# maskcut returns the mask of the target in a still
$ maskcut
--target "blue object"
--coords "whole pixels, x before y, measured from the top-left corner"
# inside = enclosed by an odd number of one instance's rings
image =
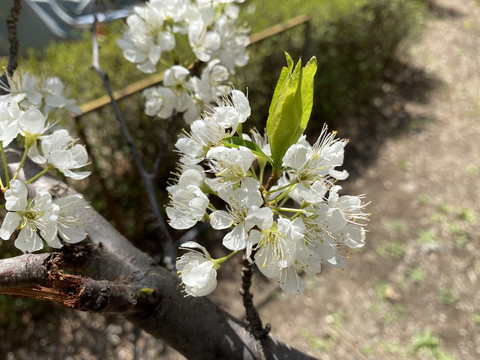
[[[130,13],[133,6],[142,3],[138,0],[22,0],[19,21],[17,25],[17,33],[20,45],[20,53],[25,55],[28,48],[41,48],[53,40],[73,39],[79,34],[74,30],[90,27],[94,20],[93,10],[99,22],[107,21],[127,17]],[[0,0],[0,56],[8,56],[9,50],[8,34],[6,20],[14,0]],[[94,2],[98,4],[94,10]]]

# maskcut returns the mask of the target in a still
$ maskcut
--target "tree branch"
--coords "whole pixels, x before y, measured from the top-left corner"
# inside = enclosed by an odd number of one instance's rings
[[[52,301],[76,310],[106,313],[119,313],[123,315],[135,312],[147,303],[150,296],[139,289],[123,284],[114,283],[104,280],[95,280],[79,275],[64,274],[59,268],[62,263],[62,254],[58,253],[50,254],[31,254],[0,260],[0,294],[29,297]]]
[[[18,58],[19,42],[17,36],[17,24],[21,7],[20,0],[14,0],[12,7],[8,16],[6,20],[8,32],[8,38],[10,46],[9,53],[9,59],[6,71],[0,78],[0,95],[6,94],[9,86],[8,78],[12,76],[18,65]],[[6,87],[5,89],[1,87]]]
[[[148,200],[150,204],[153,213],[156,219],[156,223],[163,237],[164,259],[165,265],[170,269],[175,269],[176,250],[172,239],[160,210],[153,181],[155,176],[155,165],[153,172],[149,173],[144,166],[140,155],[136,147],[124,118],[113,95],[108,76],[103,71],[100,66],[99,61],[98,45],[95,32],[96,20],[92,27],[92,65],[102,79],[105,88],[112,104],[116,119],[120,124],[122,132],[132,155],[145,187]]]
[[[245,328],[245,324],[230,315],[206,298],[185,297],[181,290],[180,282],[177,275],[155,264],[154,260],[135,247],[92,208],[85,208],[78,216],[80,221],[85,223],[89,238],[81,243],[81,251],[72,253],[71,249],[67,248],[69,256],[65,256],[68,266],[74,266],[76,272],[93,279],[103,278],[109,285],[121,283],[130,288],[138,289],[147,288],[153,289],[153,299],[148,299],[133,307],[121,314],[128,320],[157,338],[161,339],[189,359],[236,359],[243,360],[266,359],[261,345]],[[37,187],[43,187],[59,198],[74,192],[64,184],[51,176],[43,176],[27,186],[33,195]],[[315,359],[272,337],[271,356],[275,359]],[[21,157],[20,152],[7,147],[6,154],[12,171],[16,169]],[[27,160],[19,176],[30,177],[38,172],[38,166]]]
[[[253,295],[250,290],[253,271],[252,267],[246,256],[244,254],[242,272],[242,287],[240,293],[243,299],[243,303],[246,311],[246,317],[250,331],[253,335],[261,344],[268,358],[270,358],[269,356],[272,343],[270,336],[269,337],[270,327],[268,323],[265,328],[264,328],[259,314],[253,303]]]

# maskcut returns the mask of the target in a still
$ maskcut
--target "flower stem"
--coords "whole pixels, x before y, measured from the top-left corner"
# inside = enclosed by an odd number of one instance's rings
[[[275,210],[280,211],[289,212],[302,213],[305,211],[300,209],[289,208],[277,207],[279,208],[275,208]]]
[[[280,202],[280,206],[284,204],[288,198],[288,194],[294,189],[296,184],[292,185],[294,186],[291,185],[281,194],[275,199],[277,203]]]
[[[269,195],[273,193],[287,189],[293,186],[292,185],[291,183],[288,184],[282,187],[274,189],[270,191],[267,191],[266,194]]]
[[[239,251],[231,251],[233,252],[228,255],[224,257],[217,259],[216,262],[217,260],[220,264],[228,260],[238,252]]]
[[[259,180],[261,186],[263,183],[264,172],[266,164],[266,162],[262,163],[264,164],[259,164],[260,171],[259,176]]]
[[[5,153],[3,145],[3,142],[0,142],[0,149],[2,157],[6,179],[6,187],[9,187],[10,180],[9,177],[8,167]],[[4,185],[2,180],[0,176],[0,183],[2,190],[4,187]]]
[[[29,179],[29,180],[25,182],[25,186],[26,185],[34,181],[49,171],[55,167],[49,163],[48,166],[43,170],[33,177]]]
[[[255,170],[253,166],[253,164],[250,169],[250,172],[253,178],[257,180],[258,180]]]
[[[18,176],[20,171],[23,166],[28,154],[28,152],[30,148],[29,146],[25,146],[25,149],[20,163],[17,170],[14,175],[12,179],[12,181],[17,179]]]

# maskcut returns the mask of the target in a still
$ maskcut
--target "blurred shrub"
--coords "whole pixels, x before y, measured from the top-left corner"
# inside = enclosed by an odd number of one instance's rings
[[[91,67],[92,63],[92,52],[91,35],[89,30],[85,30],[80,34],[81,41],[52,42],[42,50],[29,49],[28,56],[20,61],[18,70],[30,71],[38,75],[43,74],[47,76],[57,76],[69,85],[71,97],[75,98],[80,105],[104,95],[105,91],[99,76]],[[124,26],[122,20],[104,25],[99,25],[97,32],[99,41],[100,65],[106,72],[110,72],[110,79],[113,90],[117,90],[145,75],[138,71],[134,65],[123,58],[122,52],[116,44],[116,39]]]
[[[315,82],[315,98],[310,130],[314,124],[318,130],[324,122],[333,123],[342,115],[349,114],[361,105],[369,102],[381,79],[392,75],[392,65],[406,40],[411,39],[420,32],[424,10],[422,0],[296,0],[281,2],[250,0],[246,4],[243,14],[254,32],[301,14],[309,14],[312,19],[309,30],[304,24],[279,36],[273,37],[253,46],[250,51],[251,60],[247,68],[238,73],[236,85],[239,89],[248,85],[254,116],[260,117],[259,121],[266,119],[269,100],[281,68],[286,63],[282,51],[288,51],[294,58],[302,56],[307,60],[314,54],[318,59],[318,70]]]

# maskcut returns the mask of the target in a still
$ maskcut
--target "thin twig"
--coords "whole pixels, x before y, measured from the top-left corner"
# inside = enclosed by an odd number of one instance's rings
[[[242,273],[242,288],[240,292],[246,312],[246,319],[251,333],[261,344],[264,351],[265,358],[268,360],[272,358],[271,353],[272,340],[269,334],[271,329],[268,323],[264,328],[259,314],[253,303],[253,295],[250,291],[253,269],[245,254],[244,254]]]
[[[1,84],[8,88],[9,85],[8,78],[13,76],[14,72],[18,65],[18,61],[19,42],[17,36],[17,24],[21,8],[21,4],[20,0],[14,0],[9,15],[6,20],[8,32],[8,38],[10,46],[9,53],[9,59],[6,71],[0,79],[0,84]],[[0,95],[5,94],[8,90],[0,88]]]
[[[96,17],[92,27],[92,65],[102,79],[105,88],[111,100],[116,119],[120,123],[121,129],[132,155],[137,168],[140,174],[145,187],[148,199],[158,227],[165,240],[163,243],[164,251],[164,262],[166,267],[173,270],[175,266],[176,251],[170,233],[169,233],[159,207],[153,182],[155,174],[147,172],[143,164],[142,160],[121,112],[113,95],[108,77],[102,70],[99,64],[98,44],[95,29],[97,22]]]

